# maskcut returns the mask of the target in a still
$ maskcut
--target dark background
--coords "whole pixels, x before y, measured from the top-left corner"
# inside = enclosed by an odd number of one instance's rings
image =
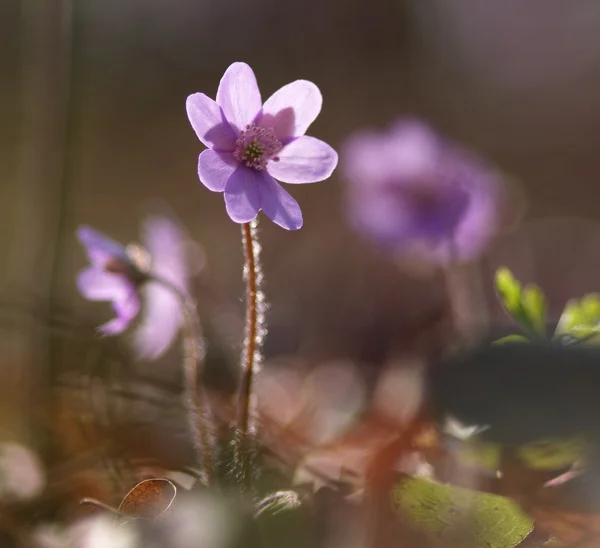
[[[324,109],[309,132],[338,148],[348,133],[365,126],[384,126],[406,112],[423,116],[444,133],[481,153],[511,177],[513,192],[527,197],[527,222],[501,238],[483,262],[482,271],[487,288],[496,264],[507,264],[525,281],[537,281],[550,295],[555,316],[566,299],[600,287],[600,226],[597,221],[600,160],[600,4],[594,0],[505,0],[496,3],[477,0],[305,0],[301,2],[266,0],[5,0],[0,3],[0,72],[0,244],[4,250],[0,278],[3,303],[17,303],[39,315],[67,312],[95,323],[103,321],[109,309],[83,300],[75,291],[74,277],[85,261],[73,232],[83,222],[125,242],[136,238],[140,219],[158,203],[166,202],[204,249],[211,287],[233,311],[226,319],[234,340],[241,334],[242,294],[239,228],[226,217],[221,195],[209,192],[197,181],[196,164],[201,147],[187,121],[184,105],[187,95],[200,90],[214,97],[220,77],[231,61],[246,61],[254,68],[265,99],[283,84],[299,78],[315,81],[324,94]],[[291,234],[266,221],[261,223],[266,290],[271,307],[268,353],[300,353],[314,361],[343,356],[371,364],[382,363],[395,353],[413,352],[443,335],[444,289],[437,279],[417,280],[345,226],[342,178],[336,172],[328,182],[292,188],[304,211],[305,227]],[[5,405],[23,405],[22,379],[45,379],[35,374],[47,356],[46,340],[33,320],[19,316],[18,327],[6,320],[0,379],[7,390]],[[505,320],[496,306],[492,322]]]

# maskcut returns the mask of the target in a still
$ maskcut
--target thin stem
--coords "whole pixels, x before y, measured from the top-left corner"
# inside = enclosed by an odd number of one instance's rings
[[[209,436],[207,430],[204,391],[198,380],[199,372],[202,368],[205,353],[201,345],[202,336],[200,323],[195,303],[189,294],[164,279],[152,277],[151,281],[158,282],[171,291],[178,297],[183,313],[183,365],[184,389],[183,398],[190,432],[197,457],[203,465],[207,485],[212,485],[214,478],[214,464]]]
[[[237,421],[238,430],[243,440],[247,435],[250,425],[250,419],[252,388],[255,374],[261,359],[261,350],[263,335],[263,314],[264,302],[260,286],[262,276],[259,259],[260,249],[256,232],[257,221],[242,224],[242,239],[245,262],[244,271],[244,276],[246,284],[246,308],[245,335],[241,366],[242,370],[242,376],[238,394]]]
[[[90,505],[99,508],[117,516],[124,516],[118,509],[111,506],[103,502],[93,498],[85,497],[78,502],[82,505]]]
[[[470,346],[478,343],[487,330],[489,319],[487,305],[480,274],[479,267],[476,263],[468,263],[464,264],[454,264],[447,267],[444,272],[448,300],[451,311],[454,330],[461,343]]]

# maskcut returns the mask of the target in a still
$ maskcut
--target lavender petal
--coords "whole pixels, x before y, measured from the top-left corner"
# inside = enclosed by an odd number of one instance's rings
[[[265,174],[265,183],[261,188],[261,209],[274,223],[287,230],[296,230],[302,227],[303,223],[303,216],[298,202],[271,177]]]
[[[220,192],[224,191],[228,180],[240,164],[231,153],[224,153],[211,150],[205,150],[199,155],[198,170],[199,180],[210,190],[216,192]]]
[[[227,213],[234,222],[241,223],[249,222],[256,217],[260,208],[260,185],[264,183],[262,173],[246,167],[240,166],[232,175],[227,183],[224,194]]]
[[[278,155],[279,161],[270,161],[267,167],[269,173],[276,179],[286,183],[298,184],[318,182],[328,178],[337,165],[338,156],[334,149],[322,141],[308,136],[301,136],[284,146]]]
[[[235,62],[227,69],[220,82],[216,98],[216,102],[221,108],[227,120],[234,128],[238,132],[254,121],[261,110],[262,104],[261,96],[254,73],[247,63]]]
[[[304,135],[308,128],[314,121],[322,109],[322,96],[320,90],[314,83],[304,80],[297,80],[281,88],[268,98],[263,107],[263,113],[258,124],[264,127],[273,127],[279,140],[284,142],[290,138]]]

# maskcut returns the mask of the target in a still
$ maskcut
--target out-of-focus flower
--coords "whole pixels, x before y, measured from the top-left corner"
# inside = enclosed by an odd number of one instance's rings
[[[349,139],[342,154],[343,169],[348,182],[349,216],[354,226],[382,245],[439,264],[473,259],[487,246],[497,227],[499,214],[498,203],[500,188],[499,178],[492,168],[466,151],[444,140],[425,124],[417,119],[407,118],[399,121],[385,133],[365,132],[357,134]]]
[[[78,287],[83,296],[90,300],[111,301],[116,318],[99,327],[99,331],[106,335],[117,335],[126,330],[142,310],[137,327],[133,335],[133,345],[140,358],[155,359],[164,353],[175,337],[182,320],[180,301],[177,292],[185,293],[187,289],[187,273],[183,234],[174,222],[162,217],[150,217],[143,225],[142,236],[144,247],[136,245],[123,246],[87,226],[80,227],[77,232],[78,238],[86,249],[91,265],[79,274]]]
[[[139,312],[140,304],[138,289],[147,278],[147,274],[128,254],[124,247],[88,226],[81,226],[77,232],[78,238],[87,251],[91,266],[82,271],[78,277],[78,287],[83,296],[90,300],[110,301],[117,317],[98,328],[100,332],[106,335],[115,335],[124,331]]]
[[[22,445],[15,442],[2,442],[0,446],[0,500],[23,500],[33,498],[39,495],[44,488],[46,479],[42,465],[37,456],[30,450]]]
[[[114,520],[107,516],[103,516],[92,517],[75,524],[70,528],[68,537],[70,542],[70,547],[77,548],[139,548],[141,544],[135,529],[131,527],[115,527]]]
[[[288,364],[269,367],[258,377],[255,388],[261,420],[272,428],[276,438],[288,440],[286,434],[297,443],[297,449],[306,446],[321,446],[333,441],[354,423],[365,402],[365,388],[355,366],[352,362],[337,361],[325,362],[309,372],[303,362],[299,361]]]
[[[189,120],[199,139],[208,149],[200,154],[198,168],[199,180],[210,190],[224,193],[227,213],[234,222],[245,223],[255,219],[260,209],[275,223],[288,230],[300,229],[303,221],[299,204],[275,180],[293,184],[319,182],[329,177],[337,165],[337,153],[327,144],[315,138],[306,136],[305,132],[320,112],[323,98],[317,86],[309,81],[297,80],[279,89],[263,105],[254,72],[247,64],[236,62],[227,69],[220,82],[215,101],[202,93],[195,93],[188,97],[186,107]]]
[[[41,526],[34,533],[34,545],[39,548],[140,548],[142,544],[136,530],[131,527],[116,527],[114,519],[105,515],[99,515],[80,520],[63,529],[51,525]]]
[[[185,238],[180,228],[172,221],[162,217],[153,217],[144,222],[142,238],[152,260],[150,271],[151,276],[147,283],[142,287],[143,309],[141,320],[133,335],[133,344],[139,356],[149,359],[155,359],[164,353],[176,336],[182,321],[182,313],[180,299],[163,283],[152,281],[156,279],[165,281],[181,293],[188,293],[188,283]]]
[[[222,499],[205,495],[181,499],[181,504],[175,506],[161,518],[158,522],[172,548],[195,548],[199,546],[206,548],[221,548],[229,544],[237,532],[239,525],[235,514]]]
[[[295,484],[312,484],[314,489],[320,488],[326,481],[344,482],[359,489],[364,487],[369,468],[377,456],[398,439],[405,427],[417,413],[422,401],[422,367],[420,361],[411,361],[399,363],[390,363],[388,368],[382,373],[375,388],[369,409],[345,429],[327,443],[305,454],[298,465],[294,479]],[[398,453],[394,467],[396,471],[415,476],[422,476],[430,474],[431,470],[421,455],[413,450]],[[339,395],[347,394],[343,383],[338,387]]]

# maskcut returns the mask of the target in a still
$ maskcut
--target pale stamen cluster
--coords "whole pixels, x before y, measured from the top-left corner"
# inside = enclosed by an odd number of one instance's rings
[[[233,156],[239,161],[244,163],[247,167],[259,170],[265,170],[268,160],[278,161],[277,152],[282,148],[282,144],[277,138],[273,128],[267,128],[259,127],[253,123],[248,125],[241,131],[236,143],[236,149]]]

